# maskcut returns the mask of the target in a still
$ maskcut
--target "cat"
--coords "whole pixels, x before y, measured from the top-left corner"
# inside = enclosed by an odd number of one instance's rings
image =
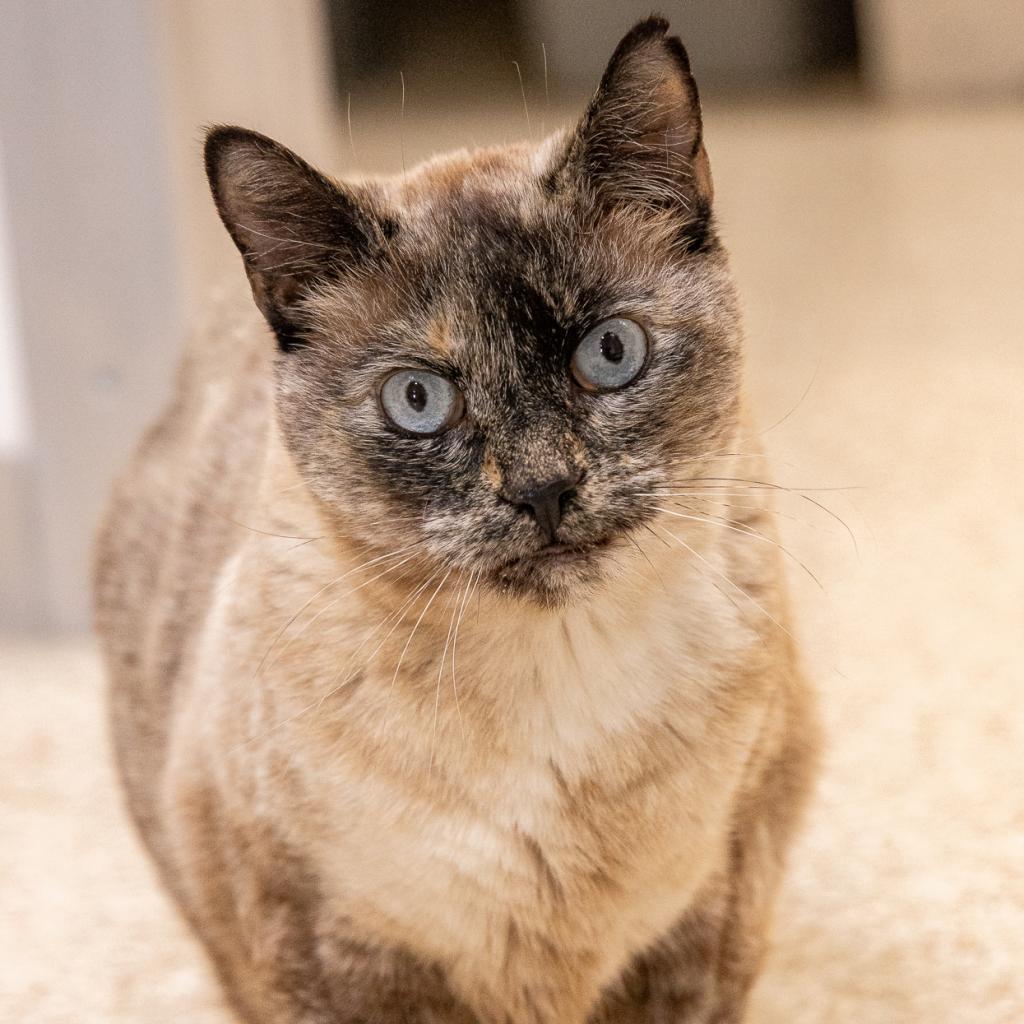
[[[205,162],[217,210],[240,252],[261,318],[230,313],[191,340],[172,401],[116,487],[97,547],[96,616],[110,674],[112,734],[130,811],[165,883],[209,952],[233,1008],[250,1024],[724,1024],[739,1021],[764,955],[773,896],[814,776],[817,744],[813,695],[799,664],[774,533],[766,480],[743,400],[738,306],[716,225],[698,96],[684,47],[655,16],[624,36],[579,124],[543,141],[438,157],[396,178],[339,185],[274,141],[236,126],[211,129]]]

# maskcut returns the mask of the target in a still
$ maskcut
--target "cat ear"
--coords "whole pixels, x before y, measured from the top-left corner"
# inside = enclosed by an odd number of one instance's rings
[[[703,144],[699,97],[686,52],[678,37],[668,36],[668,22],[655,16],[637,24],[619,44],[582,119],[570,139],[564,159],[552,177],[581,187],[606,208],[635,204],[654,209],[677,211],[688,223],[694,238],[706,232],[713,192],[707,156]]]
[[[333,278],[368,258],[384,241],[381,222],[354,195],[328,179],[287,148],[258,133],[237,127],[219,126],[208,131],[205,147],[206,172],[219,215],[244,259],[255,301],[286,351],[303,344],[296,315],[299,302],[317,282]]]

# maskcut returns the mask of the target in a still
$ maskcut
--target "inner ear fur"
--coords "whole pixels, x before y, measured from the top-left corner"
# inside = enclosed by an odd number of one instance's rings
[[[389,232],[388,219],[372,209],[369,197],[337,184],[281,144],[254,131],[232,126],[217,126],[207,133],[204,158],[210,186],[220,218],[242,255],[255,300],[285,350],[303,343],[299,312],[300,302],[316,283],[333,278],[361,264],[380,252]]]
[[[668,35],[668,22],[654,16],[637,24],[621,41],[610,60],[600,84],[547,183],[551,188],[576,188],[602,207],[634,206],[677,212],[697,233],[710,217],[713,188],[703,135],[699,96],[685,48],[678,37]]]

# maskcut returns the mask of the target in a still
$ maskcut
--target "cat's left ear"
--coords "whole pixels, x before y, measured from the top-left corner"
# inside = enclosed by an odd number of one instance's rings
[[[336,184],[284,146],[256,132],[230,125],[210,129],[205,142],[206,171],[219,215],[243,257],[255,300],[285,350],[302,345],[301,302],[313,287],[365,262],[383,247],[388,229],[384,219],[373,212],[366,197]]]
[[[637,24],[619,44],[582,119],[571,136],[563,157],[549,176],[550,185],[580,188],[604,207],[638,206],[676,212],[688,222],[693,239],[701,239],[709,221],[713,190],[707,155],[704,147],[699,96],[685,49],[678,37],[668,35],[668,22],[656,16]]]

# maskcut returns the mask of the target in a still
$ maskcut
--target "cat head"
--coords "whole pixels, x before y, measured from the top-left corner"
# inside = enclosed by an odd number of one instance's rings
[[[453,567],[507,593],[545,604],[564,604],[600,584],[621,547],[654,516],[655,492],[734,431],[739,401],[739,326],[726,260],[713,226],[711,185],[696,88],[685,51],[660,18],[640,22],[619,44],[579,124],[545,141],[438,158],[396,179],[353,185],[335,183],[273,140],[233,126],[212,129],[205,145],[208,175],[219,213],[243,256],[254,297],[277,339],[277,415],[283,438],[308,486],[338,533],[371,549],[418,551],[436,568]]]

